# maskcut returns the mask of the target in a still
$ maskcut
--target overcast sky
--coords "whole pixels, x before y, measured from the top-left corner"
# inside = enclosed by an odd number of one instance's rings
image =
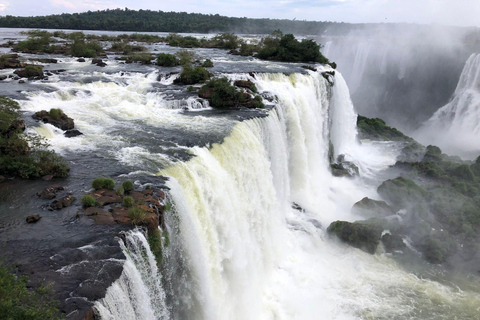
[[[480,0],[282,0],[278,1],[268,0],[168,0],[138,0],[134,1],[120,0],[0,0],[0,14],[25,16],[69,13],[119,8],[160,10],[165,11],[176,11],[219,14],[229,16],[259,18],[282,18],[302,20],[357,22],[410,22],[426,24],[436,23],[437,24],[467,26],[480,26]]]

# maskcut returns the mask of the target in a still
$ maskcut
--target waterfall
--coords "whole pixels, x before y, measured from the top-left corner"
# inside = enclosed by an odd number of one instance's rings
[[[476,157],[480,151],[480,54],[472,54],[466,62],[452,98],[450,102],[435,112],[431,118],[422,125],[422,126],[414,135],[419,141],[428,144],[434,144],[439,146],[448,153],[452,153],[469,156]]]
[[[165,294],[161,284],[161,275],[158,270],[155,258],[150,249],[147,240],[142,232],[138,230],[126,232],[124,241],[120,241],[121,246],[127,259],[124,265],[124,269],[119,279],[112,284],[107,290],[105,297],[95,303],[95,307],[101,319],[106,320],[144,320],[169,319],[169,313],[165,303]]]

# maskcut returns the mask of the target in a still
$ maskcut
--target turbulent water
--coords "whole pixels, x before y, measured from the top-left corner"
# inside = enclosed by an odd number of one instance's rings
[[[166,77],[155,67],[125,66],[110,60],[107,68],[103,69],[81,64],[70,58],[62,58],[60,65],[68,71],[43,82],[33,82],[18,98],[26,115],[39,110],[60,107],[75,120],[76,127],[85,135],[68,139],[56,128],[31,122],[30,129],[47,138],[53,148],[71,161],[73,178],[80,180],[83,190],[96,175],[104,174],[113,177],[126,174],[140,186],[145,176],[155,182],[155,175],[168,175],[168,200],[173,206],[166,213],[166,226],[171,244],[164,248],[162,264],[159,269],[142,230],[127,231],[119,242],[126,258],[121,276],[108,289],[104,298],[95,302],[95,308],[101,319],[179,319],[184,320],[269,319],[478,319],[480,294],[477,289],[449,281],[421,277],[399,266],[392,257],[381,250],[374,255],[346,246],[329,237],[325,230],[332,221],[358,219],[350,210],[353,204],[364,197],[378,198],[375,189],[384,178],[384,170],[395,162],[400,146],[394,143],[357,142],[356,115],[347,84],[338,71],[331,86],[320,74],[327,68],[318,65],[319,72],[304,71],[298,65],[280,64],[228,56],[218,51],[212,51],[217,73],[235,71],[224,75],[232,79],[249,79],[255,83],[260,93],[273,99],[266,111],[215,111]],[[329,151],[357,164],[361,175],[355,179],[333,177],[329,169]],[[252,68],[257,72],[254,78],[247,74]],[[18,85],[8,80],[13,89]]]
[[[450,102],[441,108],[416,132],[415,137],[421,142],[438,145],[448,153],[459,154],[471,157],[476,157],[480,152],[480,54],[472,54],[466,63],[461,75],[456,89]]]

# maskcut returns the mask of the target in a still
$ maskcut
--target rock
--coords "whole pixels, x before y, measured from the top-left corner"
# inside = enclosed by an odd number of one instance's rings
[[[57,59],[49,58],[40,58],[38,59],[29,59],[32,61],[37,61],[43,63],[50,64],[54,64],[58,63],[58,60]]]
[[[19,57],[18,54],[8,54],[2,56],[3,58],[1,62],[0,63],[0,69],[13,68],[21,68],[25,67],[25,64],[24,63],[19,61]]]
[[[29,223],[34,223],[40,220],[41,218],[41,216],[37,214],[38,215],[31,215],[26,218],[26,222]]]
[[[64,190],[66,189],[62,186],[58,185],[54,185],[46,188],[39,193],[37,193],[37,196],[41,198],[41,199],[50,200],[56,197],[58,191]]]
[[[386,202],[382,201],[373,200],[367,197],[366,197],[354,204],[352,211],[366,218],[372,218],[376,217],[379,218],[383,218],[395,214],[395,212]]]
[[[51,181],[49,180],[53,179],[53,175],[45,175],[47,176],[43,176],[42,179],[46,181]]]
[[[353,163],[345,160],[345,156],[341,154],[337,157],[337,162],[330,165],[332,174],[337,177],[344,177],[342,176],[351,177],[358,176],[359,174],[359,170],[357,166]]]
[[[108,65],[104,62],[103,61],[102,59],[94,58],[96,59],[92,59],[92,64],[94,64],[98,66],[103,67],[107,66]]]
[[[79,62],[83,62],[87,61],[83,58],[80,58],[75,61]]]
[[[334,82],[335,71],[326,71],[321,73],[322,75],[327,81],[331,86],[332,84],[333,86]]]
[[[397,210],[404,208],[409,208],[416,204],[425,202],[428,195],[428,191],[421,187],[411,180],[400,177],[385,181],[379,186],[377,190],[378,194]]]
[[[25,82],[25,80],[19,80],[18,84],[19,83],[20,84],[24,84]]]
[[[49,123],[63,130],[72,130],[74,127],[74,120],[66,115],[63,111],[59,109],[54,109],[58,111],[58,115],[56,117],[52,117],[51,113],[45,110],[44,110],[37,112],[32,116],[34,119],[43,121],[45,123]]]
[[[378,219],[369,219],[369,220],[353,222],[339,221],[332,222],[327,229],[327,233],[336,235],[340,240],[356,248],[358,248],[371,254],[374,254],[379,243],[385,226],[385,221]]]
[[[54,210],[58,210],[71,206],[76,199],[75,197],[71,196],[66,196],[58,200],[56,200],[51,203],[50,207]]]
[[[402,238],[400,235],[396,234],[392,235],[387,233],[382,236],[381,241],[385,248],[385,251],[389,253],[396,251],[402,250],[406,248],[406,244],[404,243]]]
[[[315,67],[307,65],[303,65],[302,68],[316,72],[317,70]]]
[[[234,82],[234,85],[241,88],[246,88],[252,91],[253,92],[257,92],[257,89],[255,85],[252,81],[248,80],[238,80]]]
[[[129,209],[121,207],[123,208],[114,208],[112,215],[115,221],[116,222],[122,224],[129,224],[131,220],[130,220],[128,212],[128,210]]]
[[[116,191],[112,190],[100,189],[102,190],[97,190],[92,194],[96,201],[100,206],[103,206],[115,203],[122,203],[122,198],[118,195],[117,195]]]
[[[82,320],[99,320],[99,316],[98,318],[95,312],[94,308],[91,308],[88,313],[84,316]]]
[[[42,79],[45,77],[43,71],[43,66],[37,65],[26,65],[24,69],[18,69],[14,71],[14,75],[15,74],[22,78],[37,79]]]
[[[101,214],[105,215],[110,214],[109,212],[99,208],[95,207],[90,207],[86,209],[85,210],[84,212],[86,216],[93,216]]]
[[[74,129],[72,130],[67,130],[64,134],[65,137],[69,138],[79,136],[84,134],[78,130]]]
[[[0,77],[0,81],[6,80],[8,77],[5,75],[1,75]]]
[[[0,181],[6,180],[5,179],[5,177],[1,175],[0,176]]]

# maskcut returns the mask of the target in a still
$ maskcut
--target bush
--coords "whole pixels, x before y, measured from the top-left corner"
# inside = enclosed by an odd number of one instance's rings
[[[138,62],[144,64],[150,64],[153,59],[153,57],[150,53],[144,52],[140,52],[142,53],[136,53],[132,55],[128,56],[131,61]]]
[[[162,53],[158,55],[157,56],[157,65],[167,67],[173,67],[179,65],[179,62],[175,56],[171,54]]]
[[[114,190],[115,185],[115,181],[114,180],[109,178],[105,178],[101,177],[96,179],[92,182],[92,188],[94,188],[96,190],[105,189],[110,190]]]
[[[61,116],[63,112],[59,109],[55,109],[54,108],[50,109],[49,113],[52,118],[56,120],[58,120]]]
[[[52,320],[61,319],[57,306],[59,302],[52,300],[53,293],[50,286],[41,285],[34,290],[27,289],[28,278],[25,276],[16,277],[7,267],[0,265],[0,319],[19,320],[23,319],[36,320],[42,320],[47,319]]]
[[[179,83],[186,85],[196,84],[208,80],[210,77],[210,73],[204,68],[200,66],[198,66],[193,68],[191,67],[184,67],[184,68],[181,73],[179,78],[174,82]]]
[[[184,67],[191,67],[191,66],[195,59],[195,55],[193,51],[185,50],[178,50],[180,51],[176,52],[176,55],[181,66],[182,65]]]
[[[213,62],[209,59],[207,59],[203,62],[202,67],[206,68],[210,68],[214,66]]]
[[[148,234],[148,241],[150,248],[156,259],[157,265],[160,267],[162,260],[162,248],[163,250],[160,230],[156,229]]]
[[[128,193],[129,192],[133,190],[134,188],[134,186],[133,182],[127,180],[122,183],[123,190]]]
[[[204,98],[208,98],[212,107],[220,108],[225,107],[234,106],[237,99],[237,94],[236,90],[234,86],[230,84],[229,80],[225,78],[216,78],[218,79],[213,79],[199,89],[199,96]]]
[[[122,196],[123,195],[125,190],[124,189],[122,186],[116,189],[118,190],[116,192],[118,196]]]
[[[123,207],[128,208],[129,208],[133,207],[134,203],[134,201],[133,197],[129,196],[125,196],[122,201],[122,203]]]
[[[138,207],[134,207],[130,209],[129,208],[128,215],[131,220],[132,224],[137,225],[144,224],[147,216],[147,212],[142,209]]]
[[[96,202],[95,198],[91,195],[84,195],[81,199],[82,204],[86,207],[91,207],[95,206]]]

